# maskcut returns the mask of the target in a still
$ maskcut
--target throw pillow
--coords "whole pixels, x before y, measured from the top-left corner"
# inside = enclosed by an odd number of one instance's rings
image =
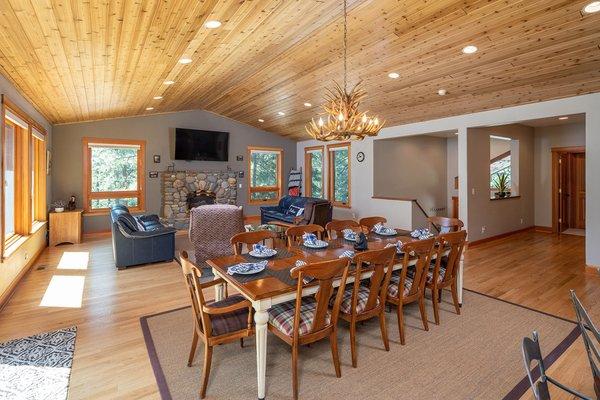
[[[305,209],[297,206],[291,205],[287,213],[289,215],[300,216],[303,214],[304,210]]]

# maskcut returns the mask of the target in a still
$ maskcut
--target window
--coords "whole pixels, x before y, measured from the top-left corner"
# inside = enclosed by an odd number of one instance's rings
[[[324,198],[324,150],[323,146],[317,146],[313,147],[309,147],[305,148],[305,167],[306,175],[305,194],[309,197]]]
[[[519,182],[518,169],[519,141],[508,137],[490,135],[490,199],[499,198],[514,197],[518,195],[518,180]]]
[[[34,128],[30,140],[30,156],[31,160],[30,164],[31,176],[31,220],[32,228],[37,222],[46,220],[46,158],[45,137],[41,132]]]
[[[15,223],[16,189],[15,176],[16,172],[15,163],[16,142],[15,140],[17,133],[17,125],[6,119],[5,124],[3,152],[4,150],[4,197],[5,201],[4,206],[4,236],[5,240],[9,240],[15,233]]]
[[[334,206],[343,207],[350,207],[350,202],[351,198],[350,191],[350,143],[342,143],[328,146],[329,161],[328,165],[329,185],[329,198]]]
[[[276,148],[248,147],[249,177],[248,194],[249,204],[255,204],[276,203],[282,195],[282,166],[283,150]]]
[[[144,210],[144,177],[145,141],[110,139],[83,138],[84,168],[86,172],[84,176],[84,210],[89,213],[100,212],[105,212],[113,206],[119,204],[123,204],[134,211]]]

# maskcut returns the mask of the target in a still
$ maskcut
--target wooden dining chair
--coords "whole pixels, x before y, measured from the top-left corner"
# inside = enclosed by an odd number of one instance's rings
[[[243,347],[243,338],[254,335],[254,329],[252,323],[252,304],[239,295],[233,295],[217,302],[206,301],[203,294],[203,290],[218,284],[226,282],[221,278],[201,283],[202,270],[191,263],[187,251],[182,251],[180,257],[182,270],[191,300],[194,329],[192,343],[188,360],[188,367],[192,365],[195,356],[198,340],[201,339],[204,343],[204,362],[201,381],[200,398],[205,398],[207,385],[211,367],[213,348],[214,346],[240,340]]]
[[[269,230],[258,230],[260,231],[246,232],[238,233],[231,238],[231,243],[233,246],[235,255],[239,255],[242,254],[244,243],[250,252],[252,245],[262,242],[266,244],[266,239],[271,239],[272,246],[274,246],[274,242],[277,237],[275,233]]]
[[[425,306],[425,284],[435,243],[435,237],[431,239],[409,242],[401,246],[404,253],[402,261],[402,269],[398,272],[393,272],[388,286],[386,302],[397,306],[397,313],[399,334],[401,344],[405,345],[405,337],[403,315],[403,306],[411,303],[418,302],[423,326],[426,331],[429,331],[427,316]],[[411,257],[416,257],[416,263],[409,274],[408,271]]]
[[[308,225],[303,225],[291,227],[286,230],[287,244],[289,246],[302,242],[302,236],[306,233],[312,233],[316,235],[319,240],[322,239],[322,235],[325,229],[322,226],[314,224]]]
[[[325,227],[326,233],[327,231],[328,238],[333,239],[332,233],[335,232],[337,237],[343,237],[342,231],[345,229],[351,229],[355,230],[361,227],[359,223],[353,220],[334,220],[327,223]]]
[[[436,258],[432,269],[428,272],[426,284],[426,288],[431,289],[435,323],[439,325],[439,304],[441,297],[441,291],[445,288],[450,288],[456,313],[460,315],[460,306],[458,300],[458,288],[457,290],[459,264],[466,241],[467,231],[462,231],[452,232],[440,235],[435,249]],[[442,255],[449,248],[449,252],[447,256]]]
[[[293,268],[290,272],[292,278],[297,279],[296,299],[288,302],[273,305],[269,312],[269,330],[292,347],[292,372],[293,394],[294,399],[298,399],[298,380],[297,367],[299,346],[309,344],[329,337],[336,376],[341,378],[341,371],[337,343],[337,323],[343,291],[338,291],[331,311],[328,306],[334,293],[333,282],[334,278],[341,276],[340,287],[345,287],[350,259],[343,258],[309,264]],[[314,278],[310,284],[317,283],[318,289],[315,295],[303,297],[303,281],[305,277]]]
[[[389,351],[389,343],[385,321],[385,303],[388,285],[391,277],[396,251],[396,247],[389,247],[384,249],[367,251],[357,254],[354,258],[356,267],[352,274],[355,278],[354,282],[345,289],[340,308],[340,318],[350,323],[350,336],[352,363],[353,367],[357,368],[356,329],[357,323],[377,317],[379,318],[382,340],[386,351]],[[361,281],[361,276],[366,271],[372,271],[370,278]]]
[[[372,216],[374,217],[369,217],[361,218],[359,221],[359,225],[368,232],[370,232],[376,224],[381,223],[383,224],[387,222],[387,218],[376,216]]]
[[[427,218],[429,223],[429,230],[433,233],[434,229],[438,231],[441,235],[442,234],[455,231],[460,231],[464,227],[464,223],[460,219],[454,218],[445,217],[437,216],[432,216]]]

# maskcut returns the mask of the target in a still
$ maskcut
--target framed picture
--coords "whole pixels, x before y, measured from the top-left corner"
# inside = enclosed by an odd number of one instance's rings
[[[244,158],[243,155],[237,155],[236,157],[236,161],[243,161]]]
[[[51,174],[52,158],[52,154],[50,150],[47,150],[46,159],[46,169],[47,175],[49,175]]]
[[[153,158],[154,163],[160,163],[161,161],[161,156],[159,155],[154,155]]]
[[[152,178],[158,178],[158,172],[156,171],[150,171],[149,173],[149,177]]]

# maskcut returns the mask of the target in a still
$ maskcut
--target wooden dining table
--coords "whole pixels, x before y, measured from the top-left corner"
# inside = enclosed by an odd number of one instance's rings
[[[244,262],[256,262],[261,260],[247,254],[226,256],[206,261],[217,278],[221,278],[253,304],[254,314],[256,345],[258,399],[265,399],[266,393],[267,326],[268,322],[268,311],[274,305],[295,299],[297,287],[296,281],[292,279],[289,272],[294,267],[297,260],[302,260],[309,263],[330,260],[339,258],[345,250],[354,250],[354,243],[341,238],[329,240],[329,247],[322,249],[311,249],[302,245],[277,248],[278,254],[269,259],[267,267],[264,271],[254,275],[230,275],[227,271],[230,266]],[[416,240],[410,236],[409,232],[397,229],[398,235],[394,236],[383,236],[372,233],[367,234],[368,250],[382,249],[389,243],[395,244],[399,240],[404,243]],[[459,301],[462,305],[463,260],[461,259],[457,276]],[[224,285],[215,285],[215,301],[223,300],[224,295]],[[315,294],[318,287],[314,284],[306,284],[303,290],[303,295]],[[399,257],[393,267],[396,271],[403,268]],[[368,270],[361,276],[361,280],[367,278],[372,273]],[[409,265],[414,265],[417,260],[412,258]],[[349,276],[347,282],[353,282],[354,276]],[[339,286],[339,279],[334,281],[334,286]]]

